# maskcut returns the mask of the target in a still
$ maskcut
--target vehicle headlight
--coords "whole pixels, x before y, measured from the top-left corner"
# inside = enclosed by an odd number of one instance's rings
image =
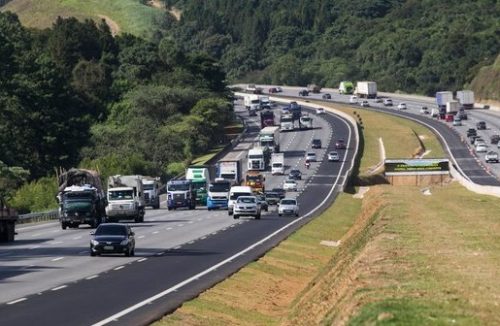
[[[121,241],[120,245],[123,245],[124,246],[128,244],[129,240],[127,239],[125,239]]]
[[[99,245],[99,241],[93,239],[92,241],[91,239],[91,244],[95,246]]]

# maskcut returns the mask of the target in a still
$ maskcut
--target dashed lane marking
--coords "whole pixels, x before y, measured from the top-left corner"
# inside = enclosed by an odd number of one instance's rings
[[[138,260],[138,262],[142,262],[147,260],[147,258],[142,258]]]
[[[21,298],[16,300],[8,302],[7,301],[7,305],[11,305],[27,300],[27,298]]]
[[[63,289],[67,287],[67,285],[64,285],[51,289],[51,291],[57,291]]]
[[[54,261],[52,262],[58,261],[64,259],[64,257],[57,257],[59,258],[55,258],[50,261]]]
[[[119,266],[113,269],[115,270],[115,271],[123,269],[125,266],[121,265],[123,266]]]
[[[94,279],[99,277],[99,275],[93,275],[88,277],[85,279],[88,280]]]

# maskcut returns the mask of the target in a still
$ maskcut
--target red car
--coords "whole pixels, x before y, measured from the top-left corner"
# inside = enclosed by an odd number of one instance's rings
[[[335,145],[336,149],[344,149],[346,148],[345,141],[343,139],[339,139],[337,140]]]

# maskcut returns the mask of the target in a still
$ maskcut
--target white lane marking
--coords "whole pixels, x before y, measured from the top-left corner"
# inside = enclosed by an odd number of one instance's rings
[[[82,236],[76,236],[78,237],[74,237],[73,240],[77,240],[82,238]]]
[[[171,227],[169,227],[164,230],[172,230],[174,228]]]
[[[60,230],[56,229],[57,230],[53,230],[50,232],[55,233],[60,232]]]
[[[176,226],[181,227],[185,226],[183,225],[185,224],[179,224]]]
[[[119,270],[124,268],[126,266],[119,266],[115,268],[113,269],[115,270]]]
[[[195,222],[193,221],[189,221],[188,224],[193,224]]]
[[[197,221],[202,221],[202,218],[198,218]]]
[[[36,233],[32,235],[32,237],[36,237],[42,235],[40,233]]]
[[[201,240],[203,240],[207,238],[208,237],[205,236],[201,237]]]
[[[145,237],[146,236],[142,235],[137,238],[140,239],[141,239]]]
[[[54,241],[50,243],[52,245],[61,244],[64,242],[62,241]]]
[[[158,231],[153,231],[152,234],[158,234],[160,232]]]
[[[99,277],[99,275],[93,275],[88,277],[85,279],[88,280],[94,279]]]
[[[142,262],[147,260],[147,258],[141,258],[143,259],[139,259],[138,262]]]
[[[172,249],[175,249],[176,250],[181,248],[181,246],[177,246]]]
[[[44,228],[48,226],[55,225],[59,225],[59,222],[52,222],[48,223],[43,223],[35,225],[18,228],[16,226],[16,230],[21,231],[21,230],[36,229]]]
[[[52,262],[58,261],[64,259],[64,257],[57,257],[59,258],[55,258],[50,261],[54,261]]]
[[[27,300],[27,298],[22,298],[9,302],[7,302],[7,305],[11,305]]]
[[[51,291],[57,291],[63,289],[67,287],[67,285],[64,285],[51,289]]]

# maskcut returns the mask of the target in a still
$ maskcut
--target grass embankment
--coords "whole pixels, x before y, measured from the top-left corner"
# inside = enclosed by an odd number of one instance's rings
[[[219,146],[215,148],[214,148],[207,153],[201,156],[194,159],[191,163],[191,165],[202,165],[206,164],[206,163],[220,152],[225,146],[224,144],[223,146]],[[240,123],[235,123],[237,124],[227,126],[223,129],[225,129],[225,135],[229,142],[230,141],[237,137],[239,134],[243,132],[243,130],[244,126]]]
[[[369,190],[362,201],[343,193],[328,210],[284,241],[265,256],[183,306],[174,313],[164,318],[158,325],[240,325],[395,324],[399,325],[446,324],[500,324],[500,316],[496,313],[500,300],[500,280],[495,276],[500,267],[500,243],[497,236],[500,227],[496,218],[500,203],[494,198],[475,195],[454,183],[445,187],[431,187],[432,195],[426,196],[416,187],[375,186]],[[430,133],[409,122],[390,117],[390,125],[399,126],[396,132],[406,135],[392,134],[383,115],[376,116],[362,113],[365,136],[379,135],[384,138],[397,139],[399,157],[410,157],[417,142],[400,140],[415,132],[419,134]],[[376,163],[378,148],[365,145],[363,159],[371,156]],[[428,150],[439,143],[429,136],[422,141]],[[324,240],[331,241],[332,247],[320,244]],[[362,162],[361,166],[372,165]]]
[[[154,30],[158,29],[159,24],[166,11],[142,4],[140,0],[108,0],[104,1],[94,0],[78,1],[80,0],[47,0],[43,1],[29,0],[13,0],[0,9],[2,11],[12,11],[18,15],[22,24],[28,27],[39,28],[41,29],[51,27],[56,18],[60,16],[65,18],[70,17],[75,17],[80,20],[90,18],[97,22],[105,18],[115,34],[116,33],[129,33],[137,36],[146,37],[150,37]]]

